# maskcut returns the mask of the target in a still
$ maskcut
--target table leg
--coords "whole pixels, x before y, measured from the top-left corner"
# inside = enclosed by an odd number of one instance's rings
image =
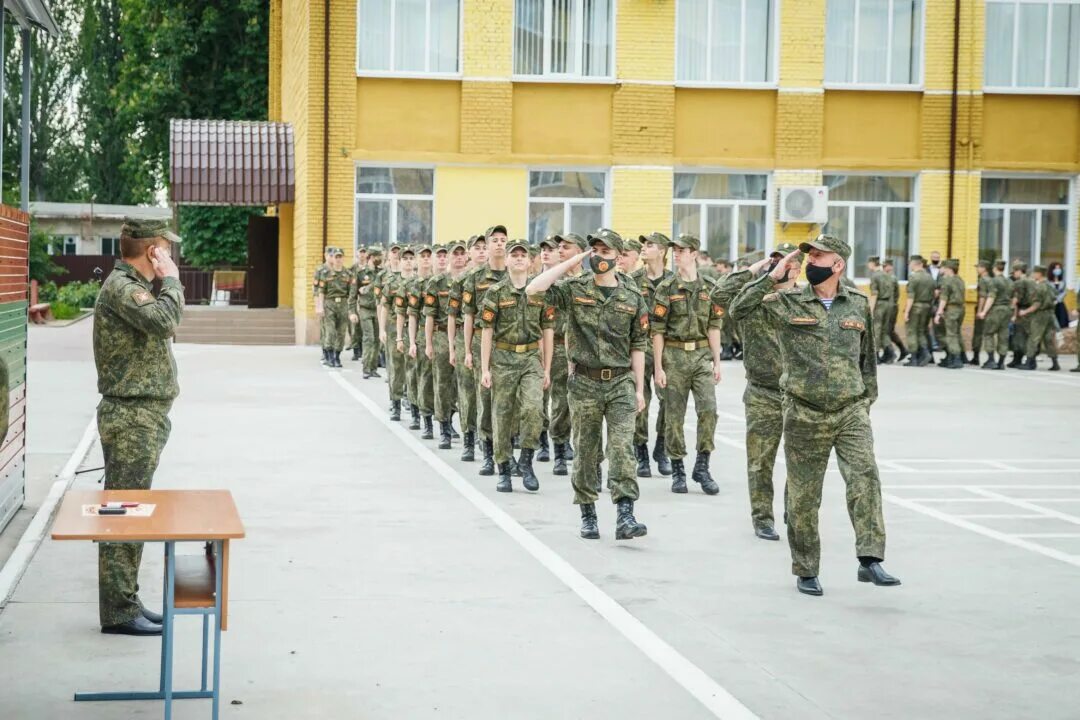
[[[164,655],[163,678],[163,684],[164,716],[165,720],[171,720],[172,714],[172,701],[173,697],[172,680],[174,613],[175,571],[175,544],[171,542],[165,542],[165,562],[166,590],[163,600],[163,651]]]
[[[202,617],[202,644],[201,667],[201,690],[206,692],[207,688],[208,651],[209,623],[209,616],[204,614]]]
[[[221,648],[222,614],[224,605],[223,590],[224,577],[225,573],[220,565],[224,559],[223,555],[228,541],[216,541],[217,558],[219,563],[216,567],[215,578],[216,585],[215,600],[216,610],[214,619],[215,627],[213,686],[212,713],[212,720],[218,720],[220,695],[220,670]]]

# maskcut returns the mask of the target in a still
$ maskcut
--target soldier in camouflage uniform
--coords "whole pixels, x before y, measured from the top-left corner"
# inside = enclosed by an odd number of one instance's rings
[[[314,272],[313,287],[313,299],[317,300],[319,293],[319,282],[324,279],[327,272],[329,272],[331,261],[335,247],[329,246],[324,248],[324,263],[319,266]],[[323,327],[321,321],[319,329],[320,333],[319,341],[322,352],[321,364],[325,365],[329,365],[329,358],[323,336]]]
[[[404,318],[407,306],[407,285],[414,273],[414,254],[410,247],[399,246],[399,256],[398,271],[388,275],[382,291],[382,300],[385,310],[388,343],[384,342],[383,346],[387,348],[390,380],[389,386],[392,409],[390,419],[396,421],[400,420],[402,400],[405,396],[407,383],[405,360]]]
[[[895,275],[894,268],[894,263],[892,259],[886,258],[883,263],[883,271],[884,275],[883,282],[887,282],[891,287],[891,294],[894,300],[891,306],[892,310],[886,322],[886,335],[891,342],[899,348],[900,352],[897,361],[903,361],[909,354],[904,342],[896,331],[896,324],[898,316],[898,307],[900,288],[899,282]]]
[[[992,277],[989,261],[981,260],[975,266],[977,274],[975,316],[973,327],[972,346],[972,353],[968,363],[974,365],[979,365],[981,351],[983,346],[986,320],[986,313],[982,312],[984,305],[987,309],[990,307],[992,291]]]
[[[1008,326],[1011,315],[1012,284],[1005,275],[1006,263],[1000,260],[994,263],[990,290],[982,311],[985,318],[984,335],[984,349],[988,355],[988,360],[982,367],[986,369],[1004,370],[1004,361],[1008,351]],[[995,361],[995,351],[999,355]]]
[[[877,362],[884,364],[890,364],[895,361],[896,357],[890,342],[889,331],[889,318],[895,311],[898,298],[894,291],[896,287],[894,280],[881,269],[878,256],[871,256],[868,260],[867,265],[870,275],[869,289],[875,329],[877,336],[877,346],[881,353]]]
[[[573,430],[578,453],[573,472],[574,502],[581,506],[581,537],[593,540],[599,537],[595,504],[598,494],[596,467],[601,455],[602,431],[606,422],[610,493],[617,507],[616,540],[645,536],[648,529],[633,516],[634,502],[639,496],[632,445],[634,416],[644,408],[643,388],[644,352],[648,342],[649,318],[645,302],[634,282],[614,272],[623,239],[612,230],[602,228],[588,238],[592,250],[575,255],[532,280],[526,288],[528,295],[539,296],[551,291],[547,298],[556,308],[556,316],[564,315],[568,355],[574,369],[567,383]],[[559,282],[555,282],[588,257],[592,273]],[[554,328],[545,330],[545,342],[553,346]]]
[[[374,247],[367,252],[366,266],[354,272],[355,299],[350,303],[357,318],[357,326],[361,334],[363,378],[381,377],[377,371],[380,348],[377,323],[377,291],[382,253],[380,248]]]
[[[910,266],[905,313],[905,320],[908,345],[911,355],[905,366],[921,367],[933,362],[928,333],[928,320],[931,306],[934,301],[935,283],[929,272],[925,271],[925,259],[918,254],[910,257]]]
[[[720,380],[720,334],[724,310],[711,299],[716,284],[699,275],[698,251],[701,244],[696,236],[683,234],[672,240],[676,273],[658,286],[653,295],[653,305],[650,319],[654,360],[654,380],[659,392],[663,393],[666,414],[664,428],[666,448],[671,457],[673,472],[671,490],[676,493],[687,493],[683,458],[688,454],[683,431],[688,399],[692,392],[697,416],[697,451],[692,477],[708,495],[716,495],[720,489],[711,476],[709,464],[717,420],[715,386]]]
[[[170,256],[171,243],[180,241],[163,222],[127,220],[121,230],[120,246],[122,258],[101,287],[94,310],[93,347],[101,402],[97,410],[97,426],[105,462],[104,489],[109,490],[148,490],[172,428],[167,414],[179,392],[176,364],[169,344],[180,323],[185,301],[177,267]],[[103,633],[137,635],[161,635],[162,616],[143,607],[138,595],[138,574],[142,551],[142,543],[104,543],[99,543],[99,614]],[[162,289],[156,298],[151,284],[155,277],[162,280]]]
[[[413,364],[416,384],[415,394],[418,410],[423,422],[421,439],[434,439],[433,421],[434,407],[434,379],[431,361],[418,345],[418,336],[422,334],[421,317],[426,285],[433,275],[433,249],[429,246],[425,245],[418,248],[417,273],[408,289],[408,314],[409,362]]]
[[[673,275],[667,268],[667,251],[671,241],[666,235],[654,231],[647,236],[641,235],[643,266],[632,273],[631,277],[635,280],[647,306],[652,307],[656,287]],[[645,367],[643,388],[646,406],[636,417],[634,437],[635,452],[638,464],[637,477],[651,477],[651,468],[649,464],[648,432],[649,407],[652,397],[652,377],[654,370],[653,349],[650,341],[645,354]],[[672,466],[666,451],[664,435],[665,409],[662,392],[656,392],[658,411],[655,429],[656,438],[652,456],[661,475],[668,476],[672,475]]]
[[[942,265],[942,270],[939,279],[939,303],[934,323],[944,326],[944,341],[946,356],[939,366],[947,369],[963,369],[963,343],[961,331],[965,310],[965,288],[962,280],[957,273],[959,268],[959,262],[947,258]]]
[[[452,444],[452,431],[451,420],[458,397],[457,379],[452,362],[453,353],[448,334],[448,325],[451,285],[464,274],[468,258],[465,243],[461,241],[455,241],[437,249],[439,254],[450,255],[448,269],[432,278],[426,285],[423,312],[425,320],[426,355],[432,363],[434,378],[435,419],[440,423],[440,449],[449,449]],[[462,426],[467,433],[470,428]]]
[[[1056,292],[1053,287],[1047,280],[1047,268],[1042,265],[1035,265],[1032,270],[1035,287],[1031,304],[1021,312],[1029,321],[1026,351],[1027,361],[1018,369],[1031,370],[1037,369],[1036,359],[1041,345],[1052,362],[1051,371],[1060,371],[1056,342],[1057,322],[1054,312],[1056,301]]]
[[[464,316],[464,331],[466,348],[465,365],[473,370],[477,383],[476,389],[477,403],[477,427],[483,454],[483,462],[479,471],[482,476],[495,475],[493,436],[491,390],[480,383],[479,365],[480,361],[480,333],[474,331],[475,319],[479,314],[484,295],[490,287],[506,276],[506,227],[499,225],[488,229],[485,234],[487,245],[487,264],[466,275],[462,282],[462,304],[461,311]]]
[[[776,457],[783,432],[783,413],[780,381],[783,370],[779,337],[770,317],[759,304],[731,305],[733,301],[747,284],[763,273],[771,272],[783,258],[790,255],[789,265],[801,266],[801,254],[796,254],[796,246],[784,242],[768,257],[743,270],[730,274],[718,286],[713,301],[733,309],[723,320],[738,322],[745,340],[744,362],[747,384],[743,397],[746,421],[746,458],[752,522],[756,537],[776,542],[781,538],[776,531],[773,510],[774,491],[773,476]],[[778,292],[794,288],[799,274],[799,267],[793,267],[773,289]],[[745,314],[735,315],[736,308]]]
[[[721,330],[721,361],[730,361],[735,359],[735,347],[737,340],[735,323],[723,322]],[[725,258],[717,260],[714,266],[716,270],[716,284],[720,283],[734,271],[733,265]],[[727,317],[729,308],[721,306]]]
[[[532,491],[538,490],[539,484],[532,465],[542,426],[542,396],[548,374],[542,365],[541,342],[543,330],[554,327],[554,308],[546,305],[544,295],[526,295],[530,259],[526,240],[507,242],[507,276],[490,287],[483,300],[477,326],[482,330],[481,349],[481,383],[492,392],[493,404],[498,410],[493,413],[494,457],[500,477],[496,489],[500,492],[512,492],[510,460],[512,456],[511,437],[516,419],[520,435],[521,453],[518,462],[525,489]]]
[[[400,395],[395,396],[396,385],[394,355],[396,351],[396,323],[394,317],[393,301],[391,295],[400,275],[401,269],[400,255],[401,245],[394,243],[388,247],[387,265],[381,269],[376,281],[375,292],[377,300],[377,319],[379,331],[379,341],[383,351],[384,362],[387,372],[390,420],[399,421],[401,408]]]
[[[355,321],[350,317],[348,349],[352,350],[352,361],[361,361],[363,346],[363,332],[360,321],[359,313],[353,312],[356,316]],[[354,262],[350,269],[354,279],[358,281],[359,274],[367,269],[367,262],[368,250],[362,246],[357,246],[354,250]],[[350,308],[355,310],[355,305],[350,302]]]
[[[1036,284],[1027,275],[1027,264],[1019,261],[1012,264],[1013,287],[1013,320],[1014,330],[1012,340],[1014,353],[1013,360],[1005,367],[1020,368],[1024,363],[1024,356],[1027,350],[1030,325],[1030,313],[1020,312],[1031,306],[1035,299]]]
[[[551,385],[549,384],[544,387],[542,404],[543,428],[540,437],[539,445],[535,459],[540,462],[546,462],[551,460],[549,448],[551,415],[550,411],[551,405]],[[545,271],[558,264],[559,250],[555,235],[549,235],[538,243],[540,265],[539,272]]]
[[[858,581],[897,586],[900,582],[881,567],[885,549],[885,532],[879,476],[874,455],[869,407],[877,398],[877,368],[872,318],[868,299],[862,292],[844,287],[839,281],[851,252],[849,245],[831,235],[821,235],[813,243],[802,243],[799,249],[809,255],[806,271],[809,286],[777,292],[775,286],[798,269],[795,251],[779,262],[772,272],[746,286],[732,304],[732,315],[747,318],[758,308],[769,320],[779,339],[783,370],[781,382],[784,423],[783,432],[788,477],[785,503],[793,570],[799,592],[814,596],[824,593],[818,580],[820,557],[818,518],[822,488],[830,454],[835,449],[842,477],[846,483],[848,511],[856,534],[856,553],[859,558]]]
[[[336,248],[331,260],[330,270],[320,279],[319,292],[316,301],[316,315],[321,319],[323,340],[328,359],[328,367],[341,368],[340,354],[345,344],[350,316],[350,297],[355,298],[355,277],[351,270],[343,266],[343,252]]]
[[[557,311],[552,341],[553,358],[550,367],[551,381],[550,385],[551,411],[550,432],[554,455],[552,470],[553,475],[565,477],[568,473],[567,463],[574,459],[571,441],[572,427],[568,396],[568,363],[565,336],[567,328],[568,315]],[[556,235],[552,236],[552,241],[558,244],[560,262],[565,262],[588,249],[584,238],[572,232],[564,236]],[[567,282],[582,275],[583,271],[579,264],[568,269],[557,282]]]
[[[459,324],[463,329],[462,298],[464,282],[468,276],[486,264],[486,239],[481,235],[474,235],[469,238],[467,245],[470,266],[462,274],[450,284],[448,304],[448,335],[452,348],[451,363],[455,370],[457,385],[457,394],[461,417],[463,438],[462,461],[471,462],[475,459],[474,447],[476,442],[477,415],[476,400],[477,381],[473,368],[465,363],[465,358],[469,351],[470,346],[466,344],[463,331],[458,333]]]

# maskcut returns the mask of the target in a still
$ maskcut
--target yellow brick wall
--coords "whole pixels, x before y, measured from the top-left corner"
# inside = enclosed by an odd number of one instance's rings
[[[625,238],[656,231],[670,235],[672,224],[672,208],[673,172],[672,168],[649,168],[615,167],[611,173],[611,226]]]
[[[674,148],[674,113],[675,91],[674,86],[624,84],[616,87],[612,105],[612,154],[622,162],[638,164],[670,163]]]
[[[780,54],[779,83],[781,87],[804,88],[821,87],[824,77],[826,0],[782,0],[780,12]]]
[[[926,0],[926,20],[924,32],[924,67],[925,89],[930,90],[944,91],[952,89],[952,62],[954,38],[954,19],[955,3],[951,0]],[[983,46],[985,11],[985,0],[967,0],[961,3],[961,16],[958,88],[961,92],[981,89],[984,57]]]
[[[293,306],[296,312],[298,340],[306,336],[306,320],[310,310],[305,298],[311,294],[311,282],[307,268],[312,258],[308,248],[309,225],[307,218],[311,213],[308,195],[311,176],[309,138],[309,94],[312,89],[309,74],[311,59],[310,54],[308,4],[305,0],[282,0],[280,19],[282,41],[281,84],[281,120],[292,124],[294,136],[295,192],[291,229],[282,233],[291,235],[294,259],[291,281]],[[321,263],[321,252],[316,261]],[[283,213],[282,222],[287,221]]]
[[[776,167],[799,169],[819,167],[822,159],[823,137],[824,93],[802,93],[782,92],[778,94],[776,128]]]
[[[675,74],[675,3],[655,0],[618,0],[617,9],[616,69],[619,77],[635,80],[673,81]]]
[[[513,112],[512,108],[513,88],[511,82],[465,81],[461,87],[461,153],[482,156],[507,155],[511,152],[513,129]]]
[[[462,47],[463,53],[462,71],[465,77],[496,78],[509,78],[512,72],[513,44],[513,18],[514,2],[510,0],[461,0],[463,4],[463,18]]]
[[[268,121],[280,121],[281,111],[281,100],[282,80],[281,76],[282,50],[282,0],[271,0],[269,11],[268,54]]]

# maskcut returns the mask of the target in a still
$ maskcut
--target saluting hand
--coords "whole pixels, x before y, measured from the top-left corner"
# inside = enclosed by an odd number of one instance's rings
[[[159,247],[155,247],[152,252],[151,257],[151,261],[156,278],[162,278],[170,277],[179,279],[179,271],[170,254]]]
[[[801,250],[794,250],[779,261],[777,265],[770,274],[774,281],[778,282],[782,282],[789,269],[798,271],[798,264],[793,260],[801,254]]]

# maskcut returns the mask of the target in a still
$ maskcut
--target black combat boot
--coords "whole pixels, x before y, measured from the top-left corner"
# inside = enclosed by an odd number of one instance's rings
[[[475,435],[474,431],[465,431],[464,435],[462,455],[460,459],[465,462],[473,462],[475,458],[474,446],[475,442]]]
[[[883,355],[881,360],[881,364],[891,364],[896,361],[896,355],[891,345],[884,350]]]
[[[582,523],[581,525],[580,536],[585,539],[599,539],[599,533],[595,505],[591,503],[580,505]]]
[[[1011,368],[1019,368],[1022,362],[1023,354],[1014,351],[1013,360],[1006,365],[1006,367]]]
[[[647,527],[643,524],[638,522],[633,515],[633,501],[628,498],[622,498],[617,503],[617,513],[616,536],[616,540],[631,539],[647,535]]]
[[[483,456],[482,465],[477,473],[482,476],[493,476],[495,471],[493,453],[493,443],[491,439],[480,440]]]
[[[651,477],[651,467],[649,462],[649,458],[647,444],[635,445],[635,453],[637,461],[637,469],[636,473],[638,478],[646,478]]]
[[[567,462],[572,462],[575,458],[575,454],[574,450],[570,441],[568,440],[565,445],[564,455]]]
[[[361,358],[361,352],[360,348],[353,348],[353,354],[351,360],[354,361],[359,361]]]
[[[997,361],[995,361],[993,352],[989,354],[987,361],[982,365],[982,369],[997,369]]]
[[[440,436],[439,449],[450,449],[451,447],[450,423],[447,421],[440,421]]]
[[[671,490],[674,493],[684,494],[688,492],[684,467],[682,459],[672,459],[671,461],[673,472]]]
[[[903,361],[910,353],[903,344],[899,345],[900,352],[898,357],[898,361]]]
[[[334,355],[335,363],[335,367],[339,368],[343,368],[341,360],[341,351],[335,351]]]
[[[417,430],[421,429],[421,422],[419,408],[416,406],[410,404],[410,410],[412,418],[412,421],[409,426],[409,430]]]
[[[1060,366],[1057,357],[1053,357],[1055,358],[1051,358],[1052,364],[1048,371],[1060,371]]]
[[[720,358],[723,361],[730,361],[734,359],[734,353],[733,349],[731,345],[722,345],[722,352]]]
[[[400,421],[401,417],[401,404],[400,400],[396,400],[392,402],[390,416],[390,420],[395,422]]]
[[[1026,370],[1030,370],[1032,371],[1037,370],[1037,361],[1036,357],[1029,357],[1026,363],[1019,365],[1017,369]]]
[[[539,440],[539,447],[537,451],[535,459],[539,462],[546,462],[550,461],[549,444],[549,440],[547,431],[542,431]]]
[[[558,476],[564,476],[568,475],[565,454],[566,445],[562,443],[554,443],[554,460],[552,468],[552,474]]]
[[[433,424],[433,415],[423,415],[423,431],[421,435],[421,439],[434,439]]]
[[[521,450],[520,458],[518,464],[525,489],[531,491],[537,491],[539,488],[539,481],[533,469],[532,463],[535,450],[526,448]]]
[[[495,489],[499,492],[512,492],[512,483],[510,471],[510,466],[508,462],[498,464],[499,479]]]
[[[658,434],[655,443],[652,456],[653,460],[657,463],[659,473],[664,476],[669,476],[673,473],[671,461],[666,452],[665,440],[662,434]]]
[[[996,365],[994,369],[999,370],[1004,370],[1005,368],[1004,359],[1005,361],[1005,355],[999,355]]]
[[[709,495],[714,495],[719,493],[719,488],[711,476],[709,466],[710,452],[700,451],[697,455],[694,468],[692,472],[692,479],[700,484],[704,492]]]
[[[965,357],[963,353],[958,354],[953,354],[951,358],[951,363],[947,364],[945,367],[949,369],[963,369],[965,365]]]
[[[512,451],[509,463],[510,465],[511,475],[515,477],[523,477],[523,474],[517,459],[514,457]]]
[[[980,352],[973,350],[972,354],[969,360],[968,359],[968,364],[974,365],[976,366],[980,365]]]
[[[919,349],[910,355],[909,359],[904,364],[905,366],[912,367],[917,367],[921,366],[922,362],[921,362],[923,350]]]
[[[329,350],[323,347],[322,352],[322,358],[320,364],[324,366],[329,366],[330,361],[329,358]]]

